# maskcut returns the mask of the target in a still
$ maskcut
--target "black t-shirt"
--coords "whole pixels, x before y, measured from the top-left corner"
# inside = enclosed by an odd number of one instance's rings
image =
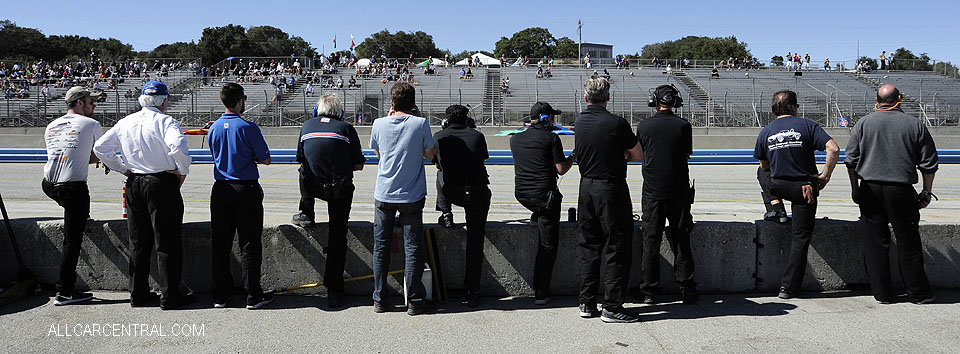
[[[302,171],[308,180],[320,183],[333,183],[353,179],[354,164],[363,164],[366,160],[362,153],[359,137],[354,127],[347,123],[334,118],[324,117],[318,117],[309,120],[302,125],[296,160],[303,165]]]
[[[814,150],[824,151],[827,142],[832,139],[819,124],[811,120],[792,116],[786,116],[775,120],[760,131],[753,156],[757,159],[770,161],[771,177],[806,177],[819,174],[814,157]]]
[[[537,124],[524,131],[511,137],[510,146],[514,161],[515,173],[515,196],[532,197],[545,196],[547,192],[555,188],[558,174],[555,165],[566,160],[560,138],[542,125]]]
[[[637,140],[627,121],[620,117],[612,114],[600,105],[589,105],[577,118],[575,124],[575,152],[582,178],[603,179],[626,179],[626,167],[625,150],[631,149],[637,144]]]
[[[643,197],[658,200],[664,200],[688,196],[689,179],[688,158],[692,151],[692,129],[690,123],[668,111],[659,111],[655,115],[638,123],[636,135],[643,151],[644,157],[642,170],[643,182]]]
[[[445,185],[458,186],[463,186],[467,185],[476,186],[489,184],[488,176],[485,166],[485,160],[489,158],[486,142],[482,133],[474,129],[461,124],[452,124],[448,127],[434,134],[434,139],[438,148],[437,159],[443,172],[443,180]]]

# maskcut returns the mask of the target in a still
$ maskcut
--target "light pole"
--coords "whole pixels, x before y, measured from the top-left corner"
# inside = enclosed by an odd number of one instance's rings
[[[578,55],[577,59],[578,63],[578,68],[580,68],[581,61],[582,55],[582,23],[580,19],[578,19]]]

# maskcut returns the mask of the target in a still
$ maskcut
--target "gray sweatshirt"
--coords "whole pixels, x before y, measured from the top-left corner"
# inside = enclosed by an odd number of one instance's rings
[[[938,171],[938,155],[934,141],[927,128],[920,119],[908,115],[897,109],[895,110],[874,112],[860,119],[852,129],[850,139],[846,148],[846,157],[844,162],[848,168],[854,168],[864,181],[869,181],[914,184],[918,182],[917,170],[926,175]]]

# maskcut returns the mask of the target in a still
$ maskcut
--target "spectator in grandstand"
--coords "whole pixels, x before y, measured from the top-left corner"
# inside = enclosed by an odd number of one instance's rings
[[[474,59],[474,63],[476,67],[481,67],[482,65],[481,60],[479,55],[477,55]]]
[[[890,70],[894,70],[896,69],[895,64],[895,51],[891,50],[888,60],[888,67]]]
[[[804,63],[804,69],[806,70],[810,70],[811,60],[811,58],[808,52],[806,52],[804,58],[803,57]]]
[[[584,85],[584,98],[588,105],[576,120],[577,136],[574,150],[581,174],[578,207],[578,246],[580,257],[582,281],[579,298],[580,317],[588,318],[600,316],[603,321],[611,323],[634,322],[639,320],[638,315],[623,308],[629,278],[634,230],[629,189],[626,180],[626,165],[628,161],[641,161],[643,157],[638,141],[626,120],[609,112],[606,108],[609,97],[609,83],[604,78],[589,78]],[[606,267],[603,293],[605,297],[602,311],[597,310],[597,297],[600,292],[600,268],[602,262]]]
[[[711,71],[711,77],[716,77],[718,78],[720,76],[718,70],[718,69],[715,65]]]
[[[476,307],[481,274],[485,229],[491,198],[488,176],[484,162],[489,157],[484,135],[468,125],[468,108],[461,105],[452,105],[446,109],[448,127],[436,133],[433,138],[437,151],[435,160],[438,170],[438,198],[442,194],[445,201],[465,208],[467,233],[464,280],[466,290],[465,303],[470,307]],[[448,216],[452,224],[452,214],[445,214],[440,217]]]
[[[344,81],[342,76],[339,76],[337,80],[336,81],[336,88],[342,89],[344,85]]]
[[[552,77],[551,66],[548,66],[544,72],[543,75],[544,77],[548,78]]]
[[[673,74],[673,70],[670,64],[667,64],[666,69],[663,73],[668,74],[666,75],[671,75]]]
[[[659,69],[661,66],[661,62],[659,58],[658,57],[654,57],[652,61],[652,63],[654,67]]]
[[[459,79],[463,80],[464,79],[466,78],[466,68],[461,68],[460,72],[459,73]]]
[[[52,99],[51,94],[51,90],[48,83],[44,83],[41,92],[42,97],[46,100],[48,100]]]
[[[819,190],[825,187],[829,181],[839,156],[839,146],[823,129],[819,124],[807,119],[796,117],[798,105],[797,96],[793,91],[784,90],[773,94],[772,111],[777,118],[760,131],[753,156],[758,159],[762,168],[770,171],[770,178],[766,187],[772,196],[791,201],[793,214],[792,223],[792,239],[786,267],[781,281],[779,295],[780,299],[789,299],[798,296],[806,269],[808,248],[814,228]],[[814,150],[827,151],[825,167],[822,173],[818,172],[814,155]]]
[[[55,307],[92,300],[93,294],[75,291],[76,267],[79,259],[84,230],[89,216],[90,198],[87,182],[89,165],[99,161],[92,150],[94,143],[103,133],[100,123],[90,118],[96,105],[94,98],[99,94],[78,86],[67,91],[65,98],[67,109],[66,115],[52,121],[45,130],[46,151],[48,156],[41,185],[43,192],[64,209],[64,234],[61,259],[56,286]]]
[[[886,51],[882,51],[880,55],[880,70],[886,70],[887,66],[887,62]]]
[[[660,85],[652,92],[650,105],[657,109],[657,113],[650,118],[641,121],[637,126],[637,137],[643,157],[642,173],[643,177],[642,196],[643,248],[641,263],[642,281],[637,294],[644,303],[655,303],[655,296],[659,291],[660,267],[660,247],[665,230],[674,259],[673,263],[676,282],[680,289],[680,300],[687,305],[699,300],[694,279],[695,266],[690,247],[690,232],[693,228],[693,221],[690,211],[693,200],[693,193],[689,183],[688,161],[692,152],[692,129],[689,122],[673,113],[673,109],[683,106],[679,91],[673,85]],[[668,220],[669,226],[664,225]]]
[[[313,94],[315,90],[313,83],[309,82],[308,82],[304,90],[306,96],[311,97]]]
[[[589,69],[592,68],[592,64],[590,60],[590,56],[588,52],[584,57],[583,60],[585,67]]]
[[[465,77],[467,79],[471,79],[475,76],[474,75],[471,70],[472,69],[468,67],[466,70]]]
[[[832,69],[830,63],[830,61],[828,57],[826,57],[824,61],[824,65],[823,70],[830,70]]]
[[[353,76],[352,75],[348,81],[348,87],[351,88],[355,88],[359,87],[359,86],[355,77]]]
[[[160,276],[157,280],[161,289],[160,306],[163,310],[177,309],[194,302],[192,295],[182,295],[179,290],[182,265],[182,254],[181,233],[184,208],[180,189],[189,171],[191,160],[186,140],[178,123],[171,117],[163,113],[167,106],[168,89],[166,85],[158,81],[152,81],[143,87],[139,101],[143,109],[120,120],[95,143],[94,150],[98,158],[111,170],[121,171],[126,178],[126,204],[129,212],[128,223],[130,243],[129,265],[131,301],[133,307],[146,306],[156,300],[156,294],[151,292],[149,284],[151,252],[156,251]]]
[[[562,196],[557,186],[558,175],[563,175],[571,168],[575,155],[564,157],[562,144],[559,136],[553,133],[555,117],[562,113],[545,102],[537,102],[531,108],[529,119],[530,128],[510,137],[510,149],[514,158],[515,176],[515,196],[519,203],[532,212],[531,222],[535,222],[538,232],[538,247],[535,261],[533,285],[536,305],[545,305],[550,299],[550,285],[559,242],[559,226]]]
[[[362,152],[358,134],[353,126],[343,121],[344,112],[340,98],[336,95],[326,94],[319,99],[313,113],[313,118],[305,122],[301,130],[297,153],[297,161],[301,164],[299,181],[301,197],[299,207],[299,213],[293,216],[293,223],[305,227],[313,226],[315,218],[315,199],[319,198],[327,202],[327,206],[329,218],[327,255],[324,278],[324,286],[328,288],[327,303],[328,307],[335,308],[341,306],[344,288],[343,281],[343,272],[347,247],[346,235],[349,216],[355,186],[353,182],[354,172],[362,170],[365,160]]]
[[[791,52],[788,52],[784,59],[787,71],[793,70],[793,56]]]
[[[544,76],[544,71],[542,67],[538,67],[538,70],[536,74],[536,78],[543,78]]]
[[[424,260],[422,216],[426,193],[426,183],[423,159],[432,160],[436,153],[434,140],[427,120],[418,116],[419,110],[415,104],[415,89],[407,83],[396,83],[391,90],[391,110],[389,115],[375,120],[372,128],[370,146],[379,157],[378,171],[374,197],[375,202],[373,264],[374,272],[374,289],[373,293],[374,311],[378,313],[389,311],[387,277],[394,224],[398,210],[403,228],[405,259],[405,280],[407,285],[408,315],[417,315],[430,311],[431,307],[425,299],[425,288],[421,281]]]
[[[605,67],[601,76],[609,81],[611,79],[611,75]]]
[[[875,112],[861,118],[853,127],[847,147],[845,160],[852,190],[852,199],[859,205],[864,261],[873,294],[877,301],[883,304],[894,302],[889,258],[890,238],[889,223],[895,230],[899,267],[911,303],[921,304],[932,302],[934,298],[924,267],[923,250],[918,229],[920,210],[928,206],[934,196],[932,189],[938,167],[938,156],[934,140],[923,121],[904,113],[900,107],[902,96],[897,88],[888,84],[878,88]],[[918,194],[912,186],[918,182],[917,169],[922,176],[922,191]]]
[[[229,82],[221,87],[220,97],[226,111],[210,127],[208,134],[209,147],[214,161],[214,183],[210,198],[210,218],[212,233],[213,298],[215,308],[225,308],[234,287],[233,278],[230,271],[231,253],[234,235],[237,235],[240,254],[243,287],[247,290],[246,309],[258,309],[272,302],[274,296],[264,293],[260,284],[262,259],[263,199],[262,189],[258,181],[259,175],[256,164],[270,165],[271,159],[269,149],[257,124],[245,120],[240,116],[245,110],[246,95],[241,85]]]

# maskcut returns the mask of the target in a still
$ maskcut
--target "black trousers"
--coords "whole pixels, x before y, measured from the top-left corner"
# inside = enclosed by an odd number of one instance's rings
[[[436,203],[435,210],[447,214],[452,213],[452,204],[446,198],[442,192],[444,183],[443,178],[443,171],[438,169],[436,182],[437,194],[437,199]]]
[[[814,228],[817,206],[816,196],[820,193],[816,181],[812,179],[792,179],[770,178],[769,191],[775,197],[790,201],[793,214],[791,228],[792,237],[790,252],[788,256],[787,265],[781,280],[781,287],[793,292],[799,291],[802,285],[802,281],[806,270],[808,249]],[[807,203],[802,194],[802,185],[812,185],[814,198],[814,203]]]
[[[54,184],[44,179],[41,184],[43,192],[50,198],[64,208],[64,237],[62,250],[63,256],[61,260],[58,280],[56,284],[56,290],[61,293],[70,294],[75,290],[75,283],[77,278],[76,269],[78,263],[83,235],[90,210],[90,198],[87,183],[82,181]]]
[[[680,198],[665,200],[656,200],[648,198],[642,198],[643,243],[641,265],[642,282],[640,286],[641,291],[649,296],[659,292],[660,278],[660,248],[664,232],[674,256],[674,272],[676,281],[682,291],[693,291],[696,287],[694,276],[695,267],[690,244],[690,235],[688,227],[680,227],[689,212],[690,204]],[[669,220],[669,227],[665,224]]]
[[[771,176],[771,172],[762,168],[763,167],[758,167],[757,172],[757,177],[759,184],[761,188],[761,196],[764,203],[765,208],[767,212],[775,210],[775,207],[769,203],[774,200],[779,200],[779,198],[771,194],[770,193],[769,188]],[[782,203],[778,203],[777,209],[784,208]]]
[[[238,237],[243,285],[247,292],[248,303],[258,301],[262,297],[263,291],[260,284],[262,259],[263,197],[263,191],[258,181],[227,181],[219,180],[214,183],[211,194],[212,262],[213,279],[214,281],[212,293],[216,301],[224,301],[229,298],[234,285],[230,269],[230,256],[235,233]]]
[[[348,224],[349,216],[352,205],[352,199],[355,187],[351,179],[341,183],[339,195],[331,195],[325,196],[323,192],[323,186],[307,180],[301,172],[300,179],[300,190],[301,194],[300,207],[301,212],[312,219],[315,217],[315,199],[319,198],[327,202],[329,220],[328,225],[328,244],[326,250],[326,261],[324,273],[324,286],[331,292],[343,292],[344,288],[343,278],[347,246],[346,235],[348,231]]]
[[[582,178],[579,186],[578,215],[578,246],[580,253],[580,272],[582,284],[579,296],[580,303],[597,304],[596,298],[599,293],[601,258],[606,268],[604,281],[605,298],[602,304],[604,308],[615,308],[623,305],[627,289],[632,255],[633,229],[632,206],[629,189],[624,179],[608,180]]]
[[[181,280],[182,262],[182,224],[184,208],[183,201],[179,188],[178,176],[165,172],[146,175],[133,175],[126,180],[126,198],[128,213],[128,226],[130,238],[130,256],[129,265],[131,300],[136,301],[150,292],[149,283],[151,252],[155,247],[159,272],[158,282],[161,290],[161,302],[179,295],[179,285]]]
[[[466,200],[463,187],[447,187],[447,191],[439,194],[444,194],[446,200],[453,204],[463,207],[465,211],[467,234],[464,282],[465,289],[469,292],[475,292],[479,290],[481,275],[483,255],[483,243],[485,235],[485,230],[491,199],[491,192],[487,185],[471,186],[470,201]]]
[[[893,297],[889,256],[889,250],[891,239],[888,223],[892,225],[896,236],[899,267],[911,301],[918,301],[930,296],[930,285],[924,269],[922,246],[918,226],[920,215],[916,192],[910,184],[883,183],[862,181],[860,185],[860,200],[862,240],[865,263],[873,294],[878,301],[891,301]]]
[[[562,193],[554,186],[554,198],[549,204],[546,195],[540,196],[516,196],[518,202],[532,212],[536,217],[538,236],[538,246],[535,263],[534,274],[534,290],[549,292],[552,275],[558,250],[559,238],[559,226],[561,211]]]

